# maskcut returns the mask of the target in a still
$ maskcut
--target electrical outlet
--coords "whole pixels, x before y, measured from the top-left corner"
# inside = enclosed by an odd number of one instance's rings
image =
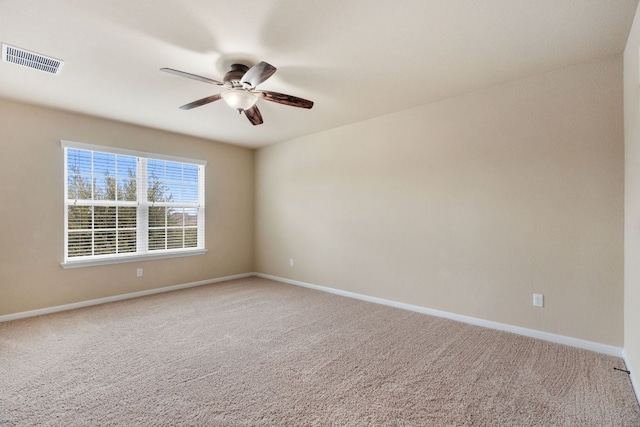
[[[544,298],[542,294],[533,294],[533,306],[538,307],[544,307]]]
[[[138,268],[136,274],[137,272],[137,277],[142,277],[143,275],[143,270],[142,268]]]
[[[294,265],[294,259],[292,258],[290,258],[289,263],[290,267],[293,267]]]

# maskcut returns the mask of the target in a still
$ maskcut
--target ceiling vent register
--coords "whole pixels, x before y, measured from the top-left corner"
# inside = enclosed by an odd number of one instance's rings
[[[2,44],[2,61],[12,63],[37,70],[56,75],[61,73],[64,62],[60,60],[32,52],[16,47],[4,44]]]

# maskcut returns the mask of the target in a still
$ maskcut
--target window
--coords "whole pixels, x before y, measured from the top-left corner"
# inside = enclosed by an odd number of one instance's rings
[[[178,256],[192,255],[205,253],[204,240],[204,161],[180,158],[65,141],[60,144],[64,147],[65,179],[64,203],[65,207],[65,243],[63,268],[94,265]]]

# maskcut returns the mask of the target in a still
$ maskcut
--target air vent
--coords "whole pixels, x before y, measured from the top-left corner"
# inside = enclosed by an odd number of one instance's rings
[[[2,44],[2,60],[8,62],[56,75],[60,73],[63,65],[63,61],[42,55],[19,48],[4,44]]]

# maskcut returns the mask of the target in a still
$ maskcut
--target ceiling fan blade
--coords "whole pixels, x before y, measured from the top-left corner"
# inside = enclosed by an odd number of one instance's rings
[[[197,75],[177,70],[169,68],[162,68],[159,70],[165,72],[179,76],[188,78],[216,85],[224,85],[224,83],[211,79]]]
[[[245,73],[241,79],[241,83],[244,85],[246,84],[253,88],[266,80],[270,77],[276,72],[277,68],[263,61],[257,64],[251,68]]]
[[[266,100],[278,103],[295,107],[310,109],[312,108],[314,104],[312,101],[290,95],[269,91],[261,91],[260,90],[251,92]]]
[[[222,98],[220,94],[216,94],[214,95],[200,99],[184,105],[178,108],[185,110],[189,110],[218,100]]]
[[[244,110],[244,112],[249,121],[254,125],[259,125],[263,123],[263,120],[260,112],[257,106],[254,104],[252,107],[247,110]]]

